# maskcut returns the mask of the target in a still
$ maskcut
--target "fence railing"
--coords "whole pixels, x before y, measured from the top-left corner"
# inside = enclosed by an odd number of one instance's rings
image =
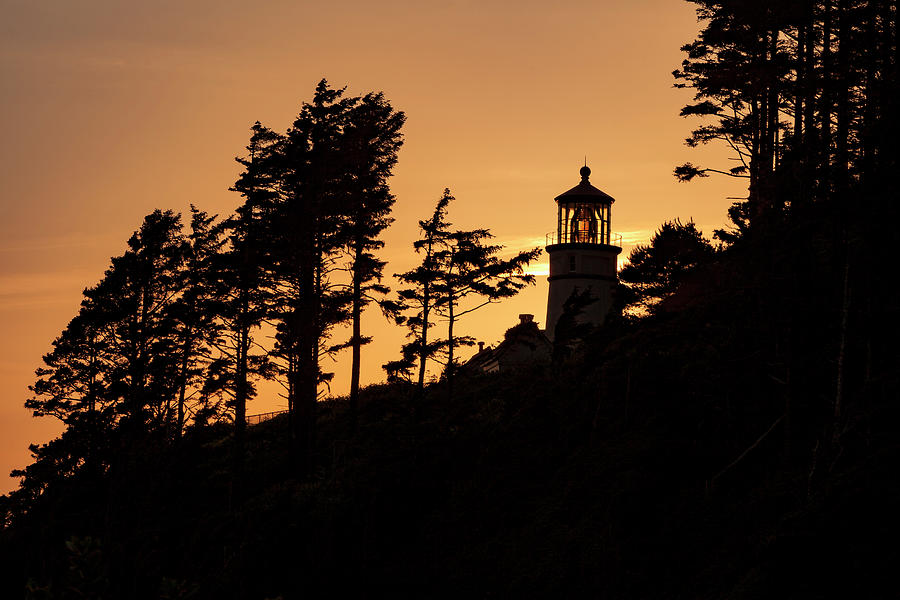
[[[275,411],[264,413],[249,415],[246,418],[247,425],[250,426],[258,424],[271,419],[279,415],[285,414],[289,411],[285,410],[281,410],[279,411]]]
[[[563,244],[570,243],[584,243],[606,245],[599,240],[599,235],[592,240],[587,242],[574,239],[569,239],[576,237],[571,235],[572,232],[566,232],[550,231],[545,236],[545,245]],[[609,246],[622,247],[622,234],[611,232],[609,236]]]

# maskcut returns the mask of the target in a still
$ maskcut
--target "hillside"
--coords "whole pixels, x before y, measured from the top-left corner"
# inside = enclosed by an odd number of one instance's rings
[[[49,489],[28,514],[3,531],[0,546],[5,597],[17,597],[31,578],[34,598],[299,598],[308,596],[417,597],[793,598],[882,597],[892,586],[897,551],[900,445],[895,437],[897,373],[857,388],[847,406],[848,424],[836,453],[822,451],[832,384],[835,323],[793,335],[804,342],[784,354],[784,330],[778,319],[785,296],[747,291],[757,284],[777,291],[778,278],[753,280],[758,255],[734,250],[708,269],[705,286],[672,304],[679,307],[636,322],[610,323],[567,364],[458,381],[453,399],[441,384],[432,385],[421,398],[405,384],[373,386],[363,390],[359,433],[354,436],[343,399],[320,404],[316,478],[299,482],[288,462],[288,424],[284,416],[249,428],[247,458],[238,471],[232,463],[230,430],[223,425],[194,429],[180,447],[136,447],[116,470],[92,479],[86,473]]]

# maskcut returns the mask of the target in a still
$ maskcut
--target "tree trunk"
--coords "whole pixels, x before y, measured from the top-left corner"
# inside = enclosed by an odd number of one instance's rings
[[[237,355],[235,390],[235,436],[236,448],[239,455],[243,456],[243,446],[247,424],[246,413],[248,390],[248,372],[249,330],[245,323],[241,323],[239,333]]]
[[[814,192],[815,173],[814,162],[814,151],[817,135],[815,120],[815,101],[816,95],[815,72],[815,50],[816,42],[814,2],[807,0],[804,28],[806,32],[803,57],[801,59],[804,66],[804,80],[803,89],[804,99],[803,106],[804,110],[803,119],[803,143],[802,147],[803,157],[801,198],[804,205],[809,202]]]
[[[802,23],[797,26],[797,42],[795,58],[796,63],[795,74],[794,107],[794,119],[793,128],[794,148],[798,151],[802,148],[804,143],[803,136],[803,121],[804,99],[803,89],[806,84],[805,64],[806,26]]]
[[[448,395],[452,401],[453,395],[453,377],[455,364],[454,363],[454,335],[453,331],[454,325],[454,298],[451,290],[448,300],[448,356],[447,371]]]
[[[831,147],[832,143],[831,124],[833,103],[832,60],[832,0],[824,0],[822,51],[822,84],[819,113],[820,121],[821,169],[822,197],[826,200],[830,200],[832,196],[831,191],[832,176],[831,167]]]
[[[873,180],[875,161],[875,150],[877,135],[877,128],[875,110],[877,91],[876,65],[874,60],[868,57],[865,61],[864,106],[862,112],[862,123],[860,127],[860,162],[861,168],[860,179],[863,191],[863,201],[869,197],[868,191],[873,188]],[[878,36],[877,19],[877,14],[871,3],[866,12],[866,35],[869,40],[874,39]]]
[[[849,187],[849,151],[848,147],[849,129],[849,101],[850,85],[848,69],[850,36],[848,23],[849,17],[847,6],[847,0],[838,0],[838,38],[836,86],[838,96],[837,101],[837,146],[835,170],[836,195],[841,207],[847,207],[847,194]]]
[[[781,209],[780,194],[774,180],[774,175],[779,165],[779,135],[780,113],[779,92],[780,82],[774,75],[768,84],[767,97],[768,111],[767,134],[769,142],[769,154],[767,166],[766,197],[766,209],[779,215]],[[776,23],[769,34],[767,59],[773,72],[777,57],[777,45],[780,32]]]
[[[423,320],[420,338],[419,359],[418,387],[421,391],[424,387],[424,382],[426,370],[428,335],[429,303],[430,301],[428,285],[424,285],[423,300]]]
[[[182,358],[180,367],[179,384],[179,393],[177,406],[176,427],[176,440],[182,439],[185,417],[185,400],[188,376],[187,371],[188,371],[191,342],[191,337],[189,333],[184,342],[182,350]]]
[[[350,414],[352,430],[356,433],[358,426],[360,373],[361,353],[361,323],[362,301],[361,281],[362,277],[361,269],[362,243],[356,243],[353,274],[352,307],[352,335],[351,339],[352,357],[350,391]]]
[[[750,220],[751,230],[755,229],[759,222],[759,218],[761,213],[760,202],[760,156],[760,112],[759,103],[754,99],[750,101],[753,126],[751,134],[751,149],[749,165],[749,172],[748,200],[750,212]]]
[[[420,338],[419,359],[418,387],[420,391],[424,389],[424,383],[428,350],[427,351],[428,337],[428,331],[430,312],[430,304],[431,296],[430,283],[426,280],[423,284],[422,319],[422,330]],[[429,243],[426,249],[426,261],[427,269],[431,270],[432,252],[432,245]]]
[[[294,396],[294,429],[293,444],[294,462],[298,475],[302,480],[312,476],[314,465],[316,403],[318,388],[318,371],[317,352],[318,348],[317,317],[318,306],[317,295],[319,287],[317,285],[317,240],[307,239],[301,240],[300,257],[300,286],[298,304],[294,311],[292,331],[292,345],[296,350],[297,363],[292,385]],[[315,227],[305,227],[301,231],[315,231]]]
[[[315,363],[315,354],[311,340],[311,328],[308,323],[304,323],[301,327],[305,334],[300,335],[298,340],[297,365],[293,384],[295,400],[294,438],[295,464],[298,474],[302,478],[307,478],[312,475],[313,465],[313,455],[315,440],[315,409],[318,388],[317,383],[317,371]],[[308,319],[304,317],[300,318],[301,322]]]

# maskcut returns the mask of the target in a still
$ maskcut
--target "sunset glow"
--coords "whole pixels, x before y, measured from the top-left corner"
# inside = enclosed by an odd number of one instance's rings
[[[0,325],[4,342],[0,356],[0,494],[16,485],[5,473],[28,462],[27,443],[51,438],[60,428],[52,418],[34,419],[22,406],[42,355],[78,310],[82,289],[97,282],[146,214],[158,207],[187,212],[190,205],[225,216],[239,204],[239,195],[228,191],[241,169],[232,159],[243,152],[254,120],[284,132],[321,77],[355,95],[381,89],[396,109],[406,112],[405,142],[391,187],[397,198],[384,252],[388,274],[406,271],[417,261],[412,249],[419,219],[425,218],[446,186],[456,196],[448,218],[456,227],[488,227],[508,253],[544,246],[545,234],[555,227],[555,196],[576,184],[586,155],[594,185],[613,196],[612,230],[623,236],[622,264],[633,245],[646,242],[661,221],[692,218],[707,236],[723,224],[730,197],[745,195],[741,181],[712,178],[690,184],[677,184],[671,169],[686,161],[725,164],[727,152],[720,148],[689,149],[682,144],[692,126],[677,115],[691,92],[673,89],[671,72],[682,60],[677,48],[696,35],[696,20],[691,5],[665,0],[537,3],[473,2],[426,3],[408,1],[331,3],[270,2],[262,9],[250,3],[211,1],[145,3],[92,0],[85,2],[8,0],[0,30],[0,74],[4,83],[0,169],[3,217],[0,223]],[[538,283],[512,299],[471,314],[460,323],[461,331],[491,345],[525,312],[541,321],[546,313],[546,254],[528,269]],[[362,382],[383,381],[382,363],[396,358],[405,334],[372,310],[363,324],[376,341],[363,349]],[[284,404],[273,385],[250,404],[250,414],[276,410]],[[347,393],[349,356],[324,367],[336,371],[333,394]]]

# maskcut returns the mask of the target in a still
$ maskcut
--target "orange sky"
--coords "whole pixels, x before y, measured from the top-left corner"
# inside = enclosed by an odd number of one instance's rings
[[[50,419],[33,419],[22,406],[42,355],[78,309],[82,289],[99,280],[111,256],[121,254],[131,232],[154,207],[186,211],[191,202],[212,213],[229,213],[239,200],[227,190],[240,170],[232,158],[242,152],[254,120],[284,131],[321,77],[356,94],[379,89],[407,116],[406,141],[392,185],[397,201],[385,252],[388,274],[407,270],[416,261],[411,250],[417,220],[428,214],[445,186],[457,197],[449,219],[458,227],[489,227],[511,250],[543,245],[544,234],[556,226],[553,197],[576,184],[584,155],[593,171],[591,182],[616,198],[612,227],[626,238],[624,257],[633,243],[645,241],[660,221],[693,218],[707,234],[723,224],[729,196],[742,196],[742,182],[711,178],[687,185],[675,183],[671,168],[687,160],[730,166],[722,148],[691,150],[682,144],[692,125],[677,115],[691,93],[673,89],[671,72],[680,62],[679,45],[691,40],[698,29],[691,5],[677,0],[557,1],[553,3],[450,0],[438,3],[408,0],[327,2],[199,0],[124,2],[120,0],[0,0],[4,17],[0,23],[0,123],[4,138],[0,151],[0,332],[0,494],[16,485],[5,473],[28,462],[27,443],[48,440],[59,427]],[[523,311],[544,319],[547,284],[542,276],[538,284],[515,299],[469,314],[459,328],[489,343],[497,342]],[[404,332],[391,329],[374,313],[364,323],[377,341],[363,351],[363,381],[383,380],[380,364],[396,357]],[[284,402],[269,392],[252,404],[250,413],[278,409]],[[335,394],[346,392],[349,364],[344,358],[336,364]],[[546,272],[545,257],[534,272]]]

